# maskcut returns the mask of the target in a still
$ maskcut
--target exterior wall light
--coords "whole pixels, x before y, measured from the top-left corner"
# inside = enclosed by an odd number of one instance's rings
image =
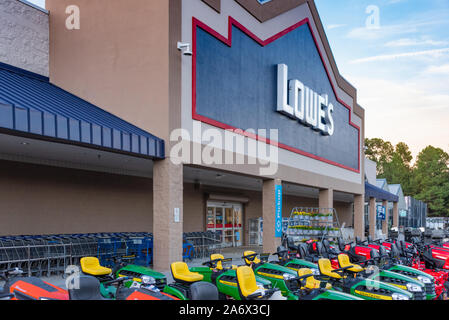
[[[177,46],[178,50],[182,51],[183,54],[187,56],[192,56],[193,54],[191,50],[190,45],[189,43],[178,42]]]

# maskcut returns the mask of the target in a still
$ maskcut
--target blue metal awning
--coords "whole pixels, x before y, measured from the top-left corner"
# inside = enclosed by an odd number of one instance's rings
[[[15,134],[29,135],[36,138],[80,145],[139,156],[161,159],[165,157],[165,148],[163,140],[129,123],[90,103],[50,83],[48,78],[0,62],[0,131]]]
[[[398,202],[399,201],[399,197],[398,196],[384,190],[366,182],[365,183],[365,198],[367,201],[371,198],[375,198],[380,201]]]

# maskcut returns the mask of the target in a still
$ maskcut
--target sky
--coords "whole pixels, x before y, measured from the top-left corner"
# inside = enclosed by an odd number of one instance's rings
[[[408,144],[415,157],[425,146],[432,145],[449,152],[449,1],[443,0],[315,0],[323,24],[340,72],[358,91],[358,102],[366,111],[366,137],[373,138],[378,137],[393,143],[404,142]],[[378,11],[378,20],[374,17]]]
[[[340,72],[358,91],[358,102],[366,111],[366,138],[381,138],[393,143],[406,142],[415,157],[425,146],[432,145],[449,152],[449,0],[315,0],[319,13]],[[46,0],[28,0],[43,7]]]

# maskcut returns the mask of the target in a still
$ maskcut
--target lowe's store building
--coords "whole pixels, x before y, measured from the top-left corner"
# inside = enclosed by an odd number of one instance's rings
[[[127,232],[147,232],[153,235],[153,267],[165,271],[171,262],[182,260],[184,234],[211,231],[220,235],[218,242],[225,247],[255,245],[254,235],[261,231],[259,222],[263,219],[263,235],[260,240],[265,252],[273,252],[280,243],[280,223],[298,208],[334,208],[334,219],[364,238],[365,177],[364,162],[364,110],[357,104],[357,90],[340,75],[313,0],[168,0],[164,1],[46,0],[46,11],[17,0],[4,0],[0,6],[0,18],[20,42],[1,40],[0,93],[0,236]],[[66,8],[74,5],[79,9],[67,12]]]

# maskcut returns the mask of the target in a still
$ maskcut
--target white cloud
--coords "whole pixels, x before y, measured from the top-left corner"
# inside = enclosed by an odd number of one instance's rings
[[[385,38],[389,38],[397,36],[401,36],[411,34],[416,34],[422,32],[422,29],[426,27],[437,27],[441,28],[442,24],[443,25],[449,24],[447,18],[435,18],[435,16],[431,16],[420,20],[405,21],[402,23],[386,25],[382,25],[382,19],[379,28],[368,28],[365,26],[363,26],[350,30],[346,36],[347,38],[361,40],[379,40]]]
[[[416,46],[441,46],[448,45],[448,41],[437,41],[429,39],[421,39],[401,38],[403,39],[394,40],[386,43],[385,46],[388,47],[397,47]]]
[[[326,28],[327,30],[331,30],[347,26],[346,24],[330,24],[332,25],[328,25]]]
[[[357,59],[350,61],[351,64],[365,63],[368,62],[388,61],[406,58],[421,57],[425,56],[433,58],[438,58],[444,55],[449,54],[449,48],[441,48],[443,49],[438,49],[421,51],[417,51],[401,53],[393,54],[380,55],[363,58]]]
[[[419,79],[407,81],[397,81],[381,79],[375,79],[364,77],[350,79],[352,83],[358,88],[358,98],[360,105],[366,109],[366,137],[371,138],[378,137],[390,141],[395,144],[402,141],[408,144],[415,157],[423,149],[430,144],[448,151],[449,131],[448,121],[449,117],[449,94],[443,93],[433,93],[430,89],[434,87],[433,80],[429,80],[425,83],[421,83]]]
[[[436,75],[449,75],[449,64],[443,64],[445,65],[433,66],[429,66],[424,72],[425,74]]]

